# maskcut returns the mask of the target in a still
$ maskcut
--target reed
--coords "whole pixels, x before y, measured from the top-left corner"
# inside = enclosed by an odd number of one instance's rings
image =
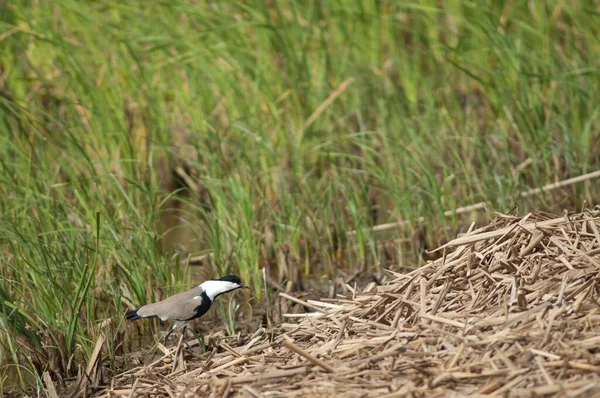
[[[89,357],[100,334],[106,334],[110,357],[122,346],[121,319],[125,309],[189,287],[192,273],[186,259],[203,255],[206,277],[231,271],[250,283],[260,302],[264,288],[263,273],[277,283],[291,281],[298,290],[374,264],[418,266],[422,261],[405,259],[414,250],[403,243],[423,229],[418,218],[424,218],[423,247],[435,247],[480,216],[444,214],[450,210],[481,202],[496,210],[577,208],[599,196],[598,184],[591,180],[524,197],[518,193],[600,169],[598,134],[600,128],[597,10],[596,2],[491,2],[433,1],[261,2],[77,2],[70,0],[32,3],[18,0],[0,3],[0,331],[2,373],[19,389],[32,383],[25,374],[73,375],[80,359]],[[408,219],[383,235],[369,227]],[[220,312],[232,321],[233,304]]]

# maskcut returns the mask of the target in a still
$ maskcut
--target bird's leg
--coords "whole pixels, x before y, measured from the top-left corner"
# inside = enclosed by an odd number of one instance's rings
[[[185,337],[185,333],[187,329],[187,325],[184,325],[182,329],[182,331],[183,341],[189,350],[192,351],[192,348],[187,341]]]
[[[173,325],[171,329],[167,334],[164,339],[164,343],[165,347],[166,347],[168,339],[175,329],[176,327],[176,325]]]

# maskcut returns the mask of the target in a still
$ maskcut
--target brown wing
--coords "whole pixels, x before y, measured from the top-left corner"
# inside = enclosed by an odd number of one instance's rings
[[[195,313],[195,309],[202,303],[202,294],[203,290],[198,286],[189,290],[169,297],[162,301],[146,305],[137,310],[138,315],[145,317],[157,316],[159,318],[163,321],[168,320],[186,320],[193,317]]]

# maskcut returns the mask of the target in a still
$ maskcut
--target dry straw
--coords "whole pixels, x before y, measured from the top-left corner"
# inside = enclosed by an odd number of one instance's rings
[[[408,274],[388,272],[389,280],[382,286],[368,286],[365,292],[346,297],[306,301],[285,295],[282,299],[289,307],[283,324],[272,330],[261,329],[239,341],[235,349],[223,342],[199,358],[182,360],[182,350],[172,350],[148,366],[141,366],[105,381],[104,386],[87,386],[86,394],[100,396],[239,397],[412,397],[465,396],[600,396],[600,316],[598,303],[600,276],[600,228],[598,215],[590,212],[557,218],[543,213],[530,214],[522,218],[502,216],[486,227],[469,233],[446,245],[444,257]]]

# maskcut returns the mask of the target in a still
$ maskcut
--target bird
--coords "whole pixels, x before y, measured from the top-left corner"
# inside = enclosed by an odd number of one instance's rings
[[[171,296],[162,301],[145,305],[137,309],[130,310],[125,313],[126,320],[133,321],[144,318],[158,318],[162,321],[173,320],[173,324],[170,330],[164,338],[165,347],[169,337],[177,327],[182,326],[182,334],[185,334],[188,322],[200,317],[204,315],[210,308],[215,299],[221,294],[233,291],[242,288],[250,288],[243,283],[239,277],[235,275],[227,275],[215,280],[208,280],[197,286],[189,290]]]

